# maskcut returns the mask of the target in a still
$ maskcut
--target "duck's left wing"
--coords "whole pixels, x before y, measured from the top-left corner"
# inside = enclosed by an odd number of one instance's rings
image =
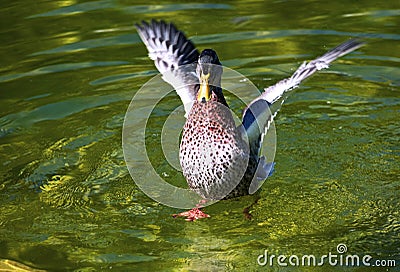
[[[144,22],[135,25],[138,31],[140,37],[146,46],[149,53],[149,57],[153,60],[157,69],[162,75],[163,80],[172,85],[181,99],[185,107],[186,114],[188,113],[194,100],[196,99],[196,85],[198,82],[198,78],[196,75],[196,65],[199,55],[199,53],[192,42],[185,37],[184,33],[180,31],[171,23],[167,23],[163,21],[158,21],[152,20],[150,23]]]
[[[336,59],[353,51],[361,47],[364,43],[358,40],[352,39],[339,45],[320,57],[307,63],[306,61],[297,69],[291,77],[282,80],[276,84],[265,89],[261,95],[250,103],[243,113],[242,124],[247,134],[248,140],[252,144],[253,152],[258,152],[262,143],[263,137],[269,128],[280,107],[288,95],[289,91],[295,89],[302,81],[321,69],[328,68],[330,63]]]

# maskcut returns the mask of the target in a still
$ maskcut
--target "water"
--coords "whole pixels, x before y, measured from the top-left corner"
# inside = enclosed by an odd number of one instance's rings
[[[88,2],[66,1],[5,1],[1,2],[0,140],[0,268],[17,266],[23,269],[94,271],[104,270],[125,271],[216,271],[225,270],[254,271],[272,268],[258,266],[257,257],[263,253],[291,255],[337,253],[337,244],[346,244],[348,254],[371,255],[373,259],[396,260],[398,270],[400,255],[399,172],[400,48],[400,6],[397,1],[375,2],[260,1],[189,3],[162,2],[152,5],[122,1],[103,0]],[[136,187],[125,166],[121,144],[122,125],[126,109],[137,90],[156,73],[132,24],[150,18],[171,20],[190,37],[200,49],[211,47],[217,51],[223,64],[245,75],[261,89],[289,75],[302,61],[311,59],[352,36],[362,37],[368,44],[356,52],[335,62],[331,68],[309,79],[287,101],[276,120],[277,146],[275,173],[265,183],[258,202],[251,208],[252,220],[243,219],[242,209],[254,202],[254,196],[220,202],[207,208],[211,218],[192,223],[172,218],[171,214],[181,211],[155,203]],[[182,175],[164,162],[158,143],[163,120],[168,116],[168,109],[180,104],[179,98],[170,95],[166,100],[167,107],[156,112],[148,127],[149,151],[157,171],[175,184],[185,185]],[[230,97],[229,102],[237,113],[243,106]],[[321,271],[335,269],[325,264]],[[274,270],[286,270],[275,263]]]

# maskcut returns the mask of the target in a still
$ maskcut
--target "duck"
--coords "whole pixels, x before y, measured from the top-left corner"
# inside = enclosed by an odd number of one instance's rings
[[[202,203],[212,200],[231,199],[251,194],[258,188],[258,184],[272,174],[274,167],[274,163],[267,163],[264,156],[259,155],[264,136],[268,131],[280,107],[291,91],[298,87],[300,83],[318,71],[329,67],[331,62],[363,46],[364,42],[358,39],[350,39],[335,47],[323,55],[311,61],[302,63],[292,75],[263,90],[260,95],[247,105],[244,109],[240,125],[236,125],[231,111],[224,96],[221,82],[223,67],[216,52],[208,47],[200,52],[190,40],[174,24],[163,21],[152,20],[148,22],[144,21],[135,25],[139,35],[147,49],[149,58],[154,61],[155,66],[161,74],[163,79],[174,87],[184,105],[186,121],[184,125],[179,150],[179,159],[183,174],[190,189],[199,194],[204,201],[190,210],[174,215],[174,217],[184,217],[189,221],[211,217],[202,210]]]

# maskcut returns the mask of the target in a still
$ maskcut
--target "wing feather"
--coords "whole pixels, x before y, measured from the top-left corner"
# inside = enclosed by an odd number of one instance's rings
[[[140,37],[147,48],[149,56],[154,62],[157,69],[162,75],[163,80],[172,85],[181,99],[185,107],[186,116],[190,110],[191,106],[196,98],[196,89],[195,85],[199,82],[196,73],[196,64],[199,56],[199,52],[191,41],[187,39],[183,32],[179,31],[172,23],[167,23],[163,21],[157,21],[153,20],[149,23],[144,21],[140,24],[135,25],[138,31]]]
[[[354,39],[351,39],[339,45],[320,57],[307,63],[305,62],[295,71],[291,77],[280,81],[274,85],[264,89],[264,92],[257,98],[251,102],[244,112],[242,120],[242,123],[250,143],[253,143],[252,150],[258,154],[260,146],[261,146],[263,137],[268,130],[281,105],[287,97],[290,91],[298,87],[301,82],[316,72],[322,69],[328,68],[330,63],[338,58],[355,50],[364,45],[362,41]]]

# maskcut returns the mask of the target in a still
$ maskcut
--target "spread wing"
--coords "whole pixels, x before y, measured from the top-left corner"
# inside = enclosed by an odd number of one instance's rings
[[[198,82],[198,78],[196,74],[196,66],[199,55],[199,53],[192,42],[186,38],[184,34],[180,31],[171,23],[167,23],[163,21],[158,21],[152,20],[150,23],[144,22],[135,25],[141,39],[146,46],[149,53],[149,57],[153,60],[157,69],[162,75],[163,80],[172,85],[181,99],[185,107],[186,115],[190,110],[191,106],[196,98],[196,85]]]
[[[265,89],[263,93],[257,98],[251,102],[244,112],[242,120],[243,126],[247,133],[249,141],[252,145],[252,152],[256,152],[258,154],[263,138],[279,109],[291,90],[295,89],[303,80],[309,77],[316,72],[322,69],[328,68],[330,63],[338,58],[351,52],[361,47],[364,43],[358,40],[351,39],[339,45],[320,57],[307,63],[306,61],[297,69],[291,77],[281,80],[276,84]]]

